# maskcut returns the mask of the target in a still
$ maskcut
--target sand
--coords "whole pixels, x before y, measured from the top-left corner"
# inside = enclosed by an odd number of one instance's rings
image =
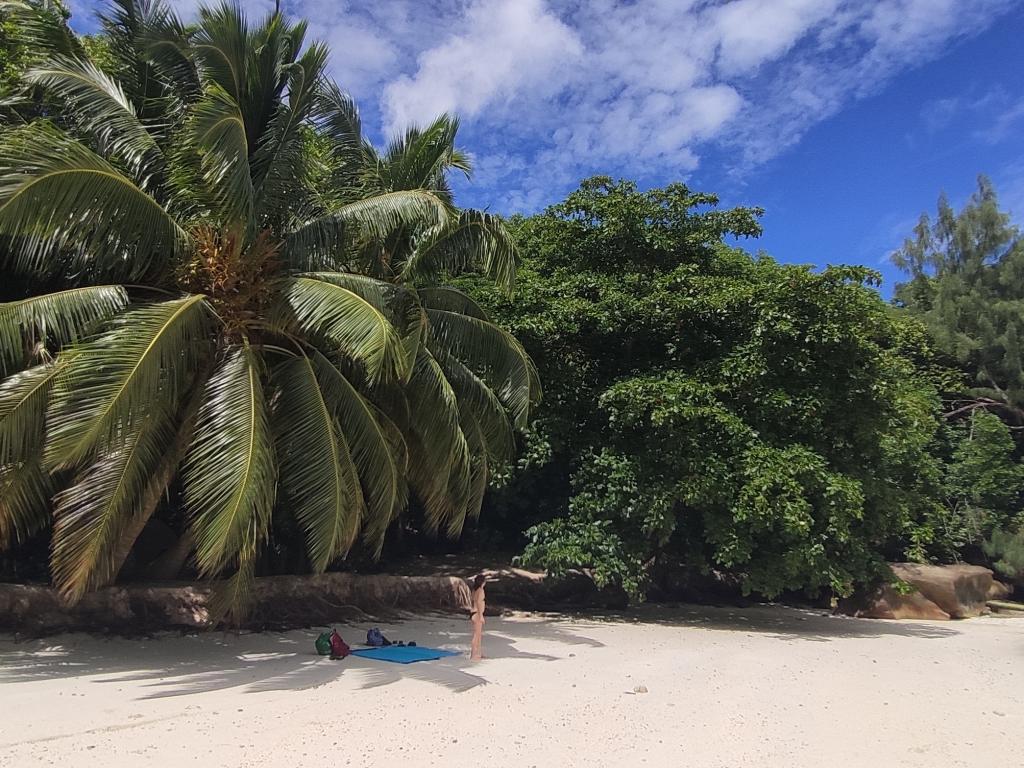
[[[613,619],[519,616],[488,620],[484,661],[474,665],[462,657],[404,666],[351,658],[336,663],[312,654],[314,630],[264,634],[168,636],[147,640],[107,639],[78,635],[20,642],[0,637],[0,766],[38,766],[361,766],[516,766],[638,766],[826,766],[847,767],[1015,765],[1024,751],[1024,620],[985,618],[956,623],[892,622],[829,617],[813,612],[769,606],[748,609],[678,608]],[[381,627],[390,637],[451,648],[468,649],[470,623],[456,618],[433,616]],[[342,634],[354,642],[366,627],[341,627]]]

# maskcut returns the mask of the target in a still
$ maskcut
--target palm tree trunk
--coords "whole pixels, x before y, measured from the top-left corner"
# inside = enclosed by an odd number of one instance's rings
[[[173,546],[154,561],[148,569],[147,577],[153,580],[160,581],[173,580],[179,575],[194,545],[194,540],[190,531],[185,531]]]

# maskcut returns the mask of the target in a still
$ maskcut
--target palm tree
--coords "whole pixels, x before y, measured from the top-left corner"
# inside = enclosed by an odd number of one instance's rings
[[[304,43],[305,27],[275,13],[254,26],[234,4],[201,9],[197,26],[186,28],[160,0],[120,0],[103,24],[115,65],[102,71],[86,57],[56,50],[24,80],[65,107],[55,121],[35,120],[0,133],[0,257],[6,270],[28,278],[39,293],[0,306],[0,545],[22,539],[52,523],[51,574],[69,601],[112,581],[173,481],[179,479],[198,571],[204,577],[230,576],[219,592],[225,612],[244,605],[275,509],[287,508],[302,529],[312,570],[323,571],[362,537],[375,553],[411,490],[424,507],[428,524],[455,536],[480,507],[489,462],[508,460],[514,424],[522,425],[539,393],[534,367],[520,345],[467,298],[439,281],[466,269],[482,269],[510,287],[516,258],[506,232],[492,216],[455,209],[444,178],[450,169],[469,170],[465,157],[454,149],[455,122],[444,117],[425,131],[412,131],[380,157],[362,138],[355,104],[325,77],[326,48]]]
[[[426,229],[408,225],[397,226],[384,238],[357,241],[345,256],[358,272],[396,287],[405,309],[392,321],[417,346],[410,386],[390,392],[380,403],[401,429],[410,453],[410,485],[427,512],[428,526],[435,528],[444,521],[450,535],[457,535],[466,519],[479,514],[491,461],[507,462],[513,450],[513,427],[524,428],[532,404],[540,394],[533,363],[515,338],[487,320],[486,313],[467,296],[442,282],[468,268],[479,269],[510,290],[515,279],[516,259],[513,243],[499,219],[480,211],[455,209],[447,179],[450,170],[471,173],[470,159],[454,147],[458,121],[444,114],[425,129],[411,128],[380,154],[362,137],[357,113],[350,107],[329,133],[336,158],[342,156],[341,178],[333,177],[333,191],[355,187],[373,196],[426,190],[443,202],[450,212],[440,223]],[[340,107],[342,94],[333,94]]]

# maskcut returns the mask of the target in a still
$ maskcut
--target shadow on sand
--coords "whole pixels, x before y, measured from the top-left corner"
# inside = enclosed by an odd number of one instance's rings
[[[140,699],[171,697],[235,688],[248,692],[300,690],[319,686],[343,677],[354,678],[361,689],[376,688],[409,679],[435,684],[459,693],[488,683],[483,666],[472,664],[465,655],[428,662],[400,665],[353,657],[338,662],[313,654],[317,628],[280,633],[166,635],[151,639],[99,638],[77,635],[16,643],[0,638],[0,684],[91,676],[96,684],[116,686],[128,682],[142,682],[145,692]],[[519,650],[520,641],[541,641],[546,647],[603,646],[585,635],[588,625],[650,623],[689,629],[766,634],[784,641],[831,641],[846,638],[904,637],[940,640],[960,634],[953,624],[884,621],[835,617],[817,611],[775,606],[727,607],[644,605],[625,613],[544,616],[525,620],[500,618],[489,620],[485,640],[486,658],[552,662],[565,657]],[[380,626],[391,639],[414,640],[420,645],[465,651],[469,642],[469,624],[464,618],[422,617]],[[350,643],[358,640],[367,627],[338,626]]]
[[[16,643],[0,639],[0,684],[91,676],[96,684],[115,685],[140,681],[148,692],[141,699],[171,697],[240,687],[246,692],[309,689],[342,677],[356,677],[361,688],[377,688],[409,678],[439,685],[458,693],[489,682],[465,655],[449,657],[436,661],[402,665],[352,657],[337,662],[313,653],[314,641],[321,628],[278,633],[164,635],[150,639],[96,638],[82,634]],[[561,657],[518,650],[519,639],[539,640],[563,645],[601,647],[600,643],[575,633],[572,626],[557,620],[515,621],[489,620],[484,649],[487,659],[516,659],[549,662]],[[416,641],[419,645],[464,651],[469,645],[469,622],[446,616],[380,626],[387,637]],[[338,626],[352,645],[366,628]]]
[[[807,609],[765,604],[741,607],[647,604],[625,612],[590,612],[575,618],[592,622],[645,623],[676,627],[770,635],[780,640],[824,642],[847,638],[876,638],[903,637],[927,639],[939,639],[953,637],[960,634],[955,622],[941,623],[934,622],[861,619],[838,615],[832,615],[821,609]]]

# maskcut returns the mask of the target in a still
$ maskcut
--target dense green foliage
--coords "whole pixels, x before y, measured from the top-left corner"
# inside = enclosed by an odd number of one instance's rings
[[[27,29],[33,22],[59,35],[67,29],[68,12],[61,1],[27,0],[23,3],[14,3],[6,0],[0,4],[0,98],[9,99],[19,88],[22,75],[38,54],[33,48],[34,36],[39,30]],[[27,13],[22,9],[22,5],[28,9]]]
[[[942,534],[951,555],[969,545],[978,546],[996,530],[1017,530],[1024,519],[1022,508],[1024,497],[1024,466],[1016,458],[1017,449],[1009,428],[993,413],[977,410],[947,428],[944,443],[952,449],[947,462],[944,487],[948,509],[948,523]]]
[[[501,222],[488,214],[455,207],[446,176],[471,170],[455,143],[458,122],[444,115],[425,128],[411,128],[380,152],[363,138],[356,106],[326,75],[327,49],[304,41],[306,26],[274,13],[254,24],[233,4],[200,9],[198,25],[186,28],[161,2],[118,0],[103,19],[103,39],[83,47],[37,5],[4,5],[36,55],[19,79],[22,94],[40,93],[62,108],[57,122],[23,111],[8,117],[0,134],[0,264],[25,292],[0,308],[0,546],[25,542],[39,531],[51,532],[51,576],[68,600],[114,580],[148,521],[160,513],[191,544],[200,576],[229,576],[222,591],[224,609],[240,608],[276,530],[305,544],[306,568],[322,572],[361,539],[370,553],[379,553],[386,532],[413,497],[427,528],[455,536],[480,509],[491,463],[510,461],[515,427],[525,425],[539,391],[534,368],[517,341],[444,280],[473,269],[507,292],[516,276],[515,251]]]
[[[745,589],[771,595],[795,589],[843,594],[884,574],[884,557],[949,558],[1008,521],[1017,507],[1021,476],[1004,424],[981,415],[967,426],[942,420],[938,388],[957,375],[942,368],[923,325],[884,303],[873,288],[876,275],[863,268],[831,267],[820,272],[749,255],[724,243],[729,237],[757,235],[757,210],[716,210],[713,196],[695,194],[680,185],[641,194],[633,185],[596,178],[546,213],[513,223],[524,261],[515,300],[506,300],[482,285],[474,289],[494,315],[511,326],[538,363],[547,393],[520,469],[507,489],[495,496],[490,522],[525,512],[538,524],[529,531],[524,561],[554,569],[589,567],[598,581],[613,581],[639,592],[647,578],[688,565],[738,574]]]

